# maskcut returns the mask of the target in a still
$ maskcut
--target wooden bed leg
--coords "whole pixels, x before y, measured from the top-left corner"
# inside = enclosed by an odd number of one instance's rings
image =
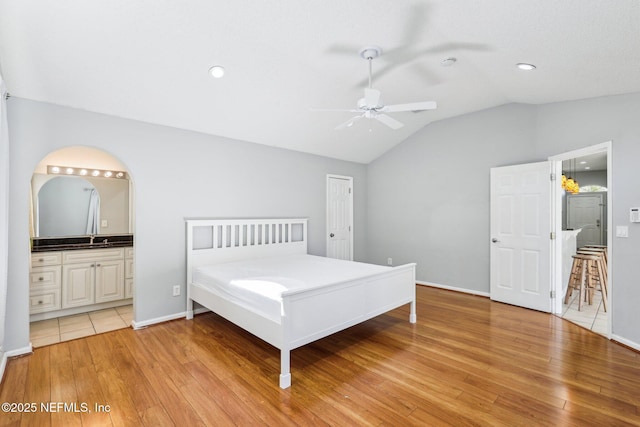
[[[291,386],[290,361],[290,350],[281,349],[281,372],[279,381],[280,385],[280,388],[285,389]]]
[[[189,298],[187,298],[187,302],[186,319],[188,320],[192,320],[194,315],[193,310],[193,300]]]
[[[417,322],[416,307],[416,302],[415,300],[410,303],[410,323],[415,323]]]

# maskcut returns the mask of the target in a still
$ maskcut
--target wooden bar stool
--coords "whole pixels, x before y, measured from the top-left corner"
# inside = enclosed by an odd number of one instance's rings
[[[608,279],[605,254],[602,250],[598,250],[595,248],[582,248],[577,251],[577,254],[597,257],[597,259],[593,261],[587,261],[587,273],[590,277],[591,280],[584,286],[587,286],[587,296],[589,300],[589,304],[591,304],[593,299],[593,294],[599,286],[602,295],[603,305],[605,312],[608,310]]]
[[[572,256],[573,262],[568,284],[568,286],[564,301],[564,304],[568,304],[570,297],[575,289],[578,291],[578,310],[581,312],[583,301],[587,299],[591,304],[590,288],[595,287],[594,268],[596,261],[600,260],[600,256],[587,254],[577,254]],[[604,293],[603,295],[603,302],[604,300]]]
[[[586,245],[582,248],[588,249],[586,248],[593,249],[594,249],[603,251],[604,255],[605,263],[607,262],[608,255],[607,246],[605,245]]]

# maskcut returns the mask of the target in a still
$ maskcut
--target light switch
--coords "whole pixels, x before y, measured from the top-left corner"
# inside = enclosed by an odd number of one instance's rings
[[[616,226],[616,237],[627,238],[628,236],[628,226]]]
[[[101,221],[101,227],[108,227],[108,220],[104,219],[102,220]]]

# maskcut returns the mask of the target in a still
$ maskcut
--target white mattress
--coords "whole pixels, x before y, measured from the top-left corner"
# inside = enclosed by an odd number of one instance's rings
[[[193,284],[230,300],[269,319],[279,323],[282,315],[282,296],[310,289],[367,277],[390,270],[390,267],[335,259],[309,255],[289,255],[285,256],[266,257],[213,265],[198,268],[193,271]]]

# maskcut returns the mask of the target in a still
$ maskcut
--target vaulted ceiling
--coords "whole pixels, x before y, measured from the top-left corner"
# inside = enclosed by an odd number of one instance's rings
[[[363,163],[370,162],[429,123],[439,120],[512,102],[538,104],[640,91],[640,2],[633,0],[446,0],[417,1],[379,0],[196,0],[187,2],[175,0],[3,0],[0,4],[0,70],[12,96],[54,104]],[[429,100],[438,101],[434,111],[389,113],[405,126],[394,131],[376,120],[361,120],[344,130],[333,130],[355,113],[318,111],[313,108],[354,109],[367,83],[368,64],[357,52],[368,44],[381,47],[383,54],[373,61],[373,87],[379,89],[386,104],[398,104]],[[207,71],[216,64],[226,69],[225,77],[214,80]],[[514,67],[521,62],[534,64],[538,69],[526,72]],[[456,57],[455,63],[445,66],[441,62]]]

